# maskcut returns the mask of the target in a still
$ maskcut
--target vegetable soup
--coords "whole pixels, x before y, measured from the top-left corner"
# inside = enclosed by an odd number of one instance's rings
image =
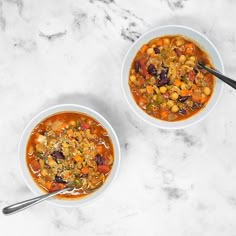
[[[197,67],[197,62],[199,61],[212,68],[208,55],[199,47],[193,42],[179,35],[173,36],[166,36],[153,39],[139,49],[131,65],[128,83],[133,97],[137,105],[150,116],[169,122],[182,120],[192,116],[205,107],[211,96],[214,86],[214,76],[205,71]]]
[[[90,194],[103,185],[111,170],[113,164],[114,158],[113,146],[110,138],[104,127],[93,118],[81,113],[71,112],[66,112],[53,115],[39,123],[33,130],[28,141],[26,151],[26,160],[28,168],[36,184],[47,192],[51,192],[71,186],[73,190],[59,195],[58,198],[78,198]]]

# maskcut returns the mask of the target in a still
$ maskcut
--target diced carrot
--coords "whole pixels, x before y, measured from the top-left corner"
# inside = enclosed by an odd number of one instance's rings
[[[200,100],[200,101],[203,105],[206,101],[207,100],[205,96],[202,96]]]
[[[163,44],[162,39],[159,39],[155,41],[156,46],[162,46]]]
[[[88,172],[89,170],[87,166],[86,166],[82,168],[81,171],[83,174],[88,174]]]
[[[70,176],[70,175],[69,171],[64,171],[63,173],[63,177],[64,179],[68,179]]]
[[[73,157],[74,160],[78,162],[82,162],[83,160],[83,158],[79,155],[77,155]]]
[[[47,159],[48,159],[48,162],[53,160],[53,158],[50,154]]]
[[[149,94],[153,94],[154,90],[152,86],[151,87],[150,85],[146,87],[148,95]]]
[[[67,132],[67,133],[69,136],[73,136],[74,134],[73,130],[71,129],[70,128]]]
[[[192,95],[192,91],[191,90],[183,89],[185,90],[181,90],[180,93],[181,96],[191,96]]]
[[[96,147],[96,151],[99,155],[100,154],[103,152],[103,146],[101,145],[97,145]]]
[[[193,48],[186,48],[185,52],[187,53],[185,54],[191,55],[193,52]]]
[[[51,188],[52,183],[50,181],[46,181],[45,186],[49,191]]]
[[[140,51],[141,53],[145,53],[148,48],[148,45],[145,44],[141,47]]]
[[[196,84],[193,84],[192,87],[193,91],[194,90],[198,88]]]
[[[152,58],[156,57],[156,54],[155,53],[151,53],[150,56]]]
[[[180,86],[182,82],[178,79],[175,79],[173,83],[174,83],[174,86],[175,84],[178,88]]]
[[[167,118],[168,114],[169,113],[165,110],[162,110],[160,113],[161,119],[163,119]]]
[[[40,169],[40,165],[38,161],[36,160],[32,160],[30,163],[30,165],[32,169],[34,172],[38,172]]]
[[[84,150],[83,153],[85,154],[89,154],[90,152],[89,148],[88,150]]]
[[[109,165],[98,165],[97,169],[99,173],[100,172],[106,174],[107,173],[111,170],[110,169]]]

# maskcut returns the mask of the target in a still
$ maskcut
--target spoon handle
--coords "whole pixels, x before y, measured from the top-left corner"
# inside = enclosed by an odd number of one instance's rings
[[[40,196],[30,199],[20,202],[13,204],[2,209],[2,213],[5,215],[8,215],[13,214],[28,208],[41,202],[49,198],[58,194],[72,189],[69,187],[59,190]]]
[[[205,66],[204,64],[200,63],[198,63],[200,67],[204,68],[205,70],[214,75],[229,85],[235,89],[236,89],[236,81],[231,79],[226,76],[225,76],[219,72],[215,70]]]

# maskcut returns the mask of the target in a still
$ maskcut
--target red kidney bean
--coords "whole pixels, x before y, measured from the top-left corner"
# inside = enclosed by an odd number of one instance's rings
[[[55,176],[55,181],[58,183],[68,183],[62,179],[63,178],[59,176]]]
[[[139,71],[140,65],[138,61],[135,61],[134,66],[135,72],[138,73]]]
[[[160,49],[158,47],[154,47],[154,50],[155,54],[160,54]]]
[[[149,74],[154,76],[157,75],[157,71],[154,65],[152,64],[151,63],[148,67],[148,72]]]
[[[103,165],[103,159],[101,155],[99,154],[98,153],[95,157],[95,162],[96,160],[97,165]]]
[[[55,160],[60,159],[65,159],[65,158],[62,152],[58,151],[55,151],[51,154]]]
[[[180,114],[184,115],[188,112],[184,109],[180,109],[179,112]]]
[[[184,102],[190,97],[188,96],[179,96],[179,99],[178,100],[183,103]]]
[[[182,52],[177,48],[174,49],[174,50],[179,58],[180,55],[182,55]]]

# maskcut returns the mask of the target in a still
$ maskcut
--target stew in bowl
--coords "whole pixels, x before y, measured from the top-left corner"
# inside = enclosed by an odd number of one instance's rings
[[[187,127],[197,123],[207,116],[213,109],[219,100],[223,89],[223,83],[212,75],[197,66],[198,61],[210,67],[215,68],[220,72],[224,72],[223,63],[219,53],[216,48],[208,38],[199,32],[188,27],[177,25],[168,25],[162,27],[156,28],[149,31],[136,40],[127,53],[123,63],[121,76],[123,93],[128,104],[133,111],[142,119],[149,124],[160,128],[171,129],[178,129]]]
[[[29,124],[23,134],[19,148],[19,162],[21,171],[28,186],[34,191],[52,192],[70,186],[73,190],[57,195],[55,199],[49,200],[58,205],[69,206],[80,205],[86,203],[95,198],[102,193],[113,180],[118,170],[119,162],[119,143],[114,131],[107,121],[96,112],[88,108],[76,105],[59,105],[44,111],[34,118]],[[80,200],[78,201],[70,201],[72,200]],[[25,159],[22,158],[22,153]]]

